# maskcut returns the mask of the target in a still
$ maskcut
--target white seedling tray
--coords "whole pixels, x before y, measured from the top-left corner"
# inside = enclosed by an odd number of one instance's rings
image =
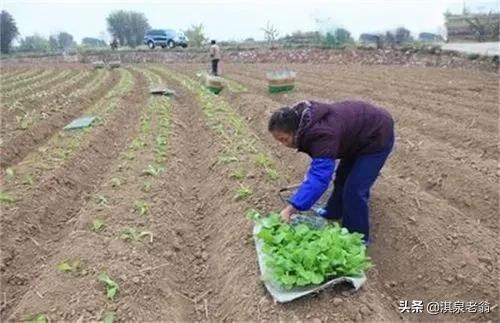
[[[366,276],[358,277],[340,277],[332,279],[321,285],[315,285],[290,289],[283,289],[275,282],[271,281],[271,276],[266,267],[265,255],[262,250],[263,246],[263,242],[257,235],[261,229],[261,224],[256,224],[253,229],[253,233],[257,254],[260,271],[267,289],[272,296],[274,300],[280,303],[285,303],[312,293],[316,293],[330,286],[346,282],[350,282],[357,291],[366,281]]]

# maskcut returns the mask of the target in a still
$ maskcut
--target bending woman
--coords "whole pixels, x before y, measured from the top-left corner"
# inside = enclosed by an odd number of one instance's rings
[[[290,107],[280,108],[273,113],[269,121],[268,129],[277,140],[287,147],[296,149],[309,155],[312,159],[309,169],[304,180],[298,189],[288,201],[289,205],[281,211],[282,221],[289,222],[291,214],[311,209],[327,189],[336,168],[336,160],[340,160],[335,174],[334,189],[325,207],[316,209],[316,214],[328,219],[342,220],[342,225],[352,232],[358,232],[364,235],[365,242],[369,243],[369,211],[368,202],[371,188],[379,174],[394,145],[394,123],[390,114],[384,109],[362,101],[345,101],[329,104],[311,101],[302,101]]]

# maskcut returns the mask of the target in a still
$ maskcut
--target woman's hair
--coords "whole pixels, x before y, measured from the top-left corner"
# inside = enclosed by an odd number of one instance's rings
[[[211,40],[211,44],[216,44],[216,40]]]
[[[298,130],[300,122],[300,115],[296,110],[289,107],[282,107],[274,112],[271,117],[268,124],[268,131],[280,131],[288,133],[294,133]]]

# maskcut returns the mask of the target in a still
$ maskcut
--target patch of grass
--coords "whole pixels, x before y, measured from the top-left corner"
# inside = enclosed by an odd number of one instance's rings
[[[108,299],[113,300],[116,296],[119,291],[119,284],[112,279],[106,272],[101,272],[98,276],[98,281],[103,283],[106,289],[106,295]]]
[[[144,216],[148,214],[149,212],[149,207],[147,203],[143,200],[136,200],[134,203],[134,211],[138,213],[140,216]]]
[[[74,272],[79,270],[81,265],[81,263],[80,259],[75,259],[71,260],[67,260],[62,262],[57,265],[57,269],[62,272],[66,272],[66,273],[70,272]]]
[[[122,239],[126,241],[138,241],[142,238],[149,235],[150,243],[154,242],[153,241],[153,236],[152,232],[148,231],[143,231],[139,229],[135,228],[126,228],[122,233],[120,237]]]
[[[249,197],[253,195],[254,192],[253,189],[246,187],[241,186],[237,191],[234,197],[234,198],[236,201],[240,201],[248,199]]]
[[[102,231],[106,225],[104,220],[97,218],[92,221],[91,230],[97,233]]]
[[[7,204],[14,203],[16,202],[16,198],[11,195],[8,194],[3,192],[0,192],[0,203],[3,204]]]

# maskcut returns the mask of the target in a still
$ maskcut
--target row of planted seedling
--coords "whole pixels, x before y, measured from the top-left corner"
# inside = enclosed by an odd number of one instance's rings
[[[217,164],[223,164],[231,168],[230,177],[240,182],[240,188],[236,191],[234,196],[235,200],[244,200],[253,195],[254,191],[251,187],[244,186],[241,182],[248,177],[247,170],[252,163],[256,164],[266,175],[269,180],[278,180],[279,174],[273,161],[269,155],[259,146],[257,137],[248,127],[246,122],[230,105],[224,98],[215,95],[206,89],[202,83],[181,74],[172,71],[168,71],[168,75],[162,68],[155,68],[154,70],[168,76],[180,83],[195,95],[206,118],[208,126],[220,139],[224,148],[216,163]],[[230,82],[233,91],[240,92],[246,91],[245,87],[235,82]]]
[[[36,89],[41,88],[46,84],[54,81],[63,80],[75,70],[71,69],[49,69],[38,75],[32,78],[24,79],[18,81],[4,86],[2,86],[2,99],[5,100],[12,97],[12,96],[25,94],[30,92],[26,91],[31,91]]]
[[[17,96],[7,107],[7,111],[13,111],[15,114],[15,126],[5,125],[10,129],[24,130],[28,129],[37,122],[46,116],[44,110],[54,111],[59,106],[64,106],[65,101],[67,102],[71,99],[80,96],[84,96],[97,89],[101,82],[106,79],[102,76],[105,75],[104,71],[100,71],[92,73],[85,70],[79,70],[74,76],[54,86],[36,91],[29,95],[23,96],[23,100],[17,100]],[[25,105],[25,100],[36,100],[38,103],[35,109],[29,109]],[[82,81],[86,83],[73,92],[67,92],[67,90],[74,86],[79,85]],[[44,98],[50,98],[46,101],[39,101]],[[96,82],[95,80],[102,80]]]
[[[143,196],[133,201],[132,207],[135,213],[142,218],[150,215],[150,207],[145,196],[151,189],[151,184],[150,178],[160,175],[164,170],[164,165],[167,156],[168,142],[168,137],[170,129],[170,115],[172,104],[168,97],[159,97],[151,99],[141,116],[139,133],[130,143],[120,156],[121,163],[117,166],[121,169],[129,167],[139,156],[150,152],[154,154],[155,163],[147,165],[139,170],[136,178],[144,178],[141,189]],[[120,231],[119,238],[125,241],[132,242],[144,241],[146,238],[149,243],[153,243],[153,232],[135,227],[127,227]],[[106,297],[111,301],[118,297],[120,286],[110,273],[103,271],[98,274],[97,279],[101,283],[105,290]],[[80,264],[80,259],[72,259],[63,261],[58,264],[58,270],[65,272],[73,272],[79,270]],[[95,218],[90,225],[90,230],[98,234],[104,231],[107,226],[106,220],[100,218]],[[109,181],[110,186],[117,190],[126,183],[120,177],[112,177]],[[100,205],[106,205],[113,202],[111,196],[97,195],[94,202]],[[106,312],[102,321],[106,323],[115,322],[115,312]],[[44,315],[40,314],[34,317],[41,322],[49,319]],[[152,77],[146,73],[147,78]],[[152,124],[155,119],[157,124]]]
[[[94,126],[101,124],[105,124],[110,115],[118,108],[120,102],[120,98],[132,89],[134,82],[132,75],[129,71],[122,69],[120,72],[120,81],[106,95],[83,113],[85,115],[97,116],[91,127],[85,128],[80,130],[72,131],[61,130],[56,134],[44,145],[31,153],[21,162],[16,166],[6,169],[6,187],[9,193],[3,192],[0,196],[8,196],[8,199],[0,199],[0,202],[15,201],[15,192],[23,187],[17,186],[21,183],[24,188],[29,189],[38,182],[45,171],[51,170],[63,164],[68,158],[74,154],[81,145],[90,136]],[[89,92],[95,90],[98,86],[102,86],[109,80],[106,78],[101,78],[89,88]]]

